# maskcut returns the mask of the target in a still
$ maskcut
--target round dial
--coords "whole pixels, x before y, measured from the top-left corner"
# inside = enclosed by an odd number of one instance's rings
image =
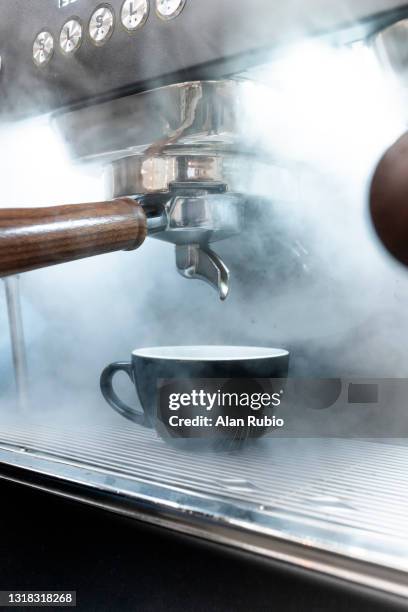
[[[66,22],[62,28],[60,35],[60,47],[64,54],[71,54],[75,52],[80,47],[82,40],[82,26],[78,19],[71,19]]]
[[[112,9],[106,5],[100,5],[94,12],[91,17],[89,24],[89,35],[92,42],[99,46],[108,41],[112,34],[114,29],[114,14]]]
[[[43,66],[47,64],[52,57],[54,50],[54,40],[51,32],[44,31],[38,34],[33,44],[33,57],[34,63],[38,66]]]
[[[156,0],[156,12],[159,17],[165,20],[173,19],[179,15],[182,11],[185,5],[186,0]]]
[[[149,0],[125,0],[122,6],[121,13],[121,21],[124,28],[130,32],[132,32],[143,26],[147,19],[149,12]]]

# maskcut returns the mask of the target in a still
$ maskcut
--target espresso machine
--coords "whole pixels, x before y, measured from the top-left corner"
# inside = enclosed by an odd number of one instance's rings
[[[229,292],[229,269],[209,245],[244,231],[248,209],[242,189],[253,172],[251,166],[265,160],[258,145],[247,142],[240,101],[251,80],[251,71],[297,41],[314,36],[324,37],[335,45],[345,45],[370,36],[398,20],[404,12],[403,2],[390,7],[343,4],[324,17],[318,7],[299,8],[292,7],[271,12],[268,2],[260,2],[250,9],[225,2],[203,7],[180,0],[158,2],[151,8],[149,0],[124,2],[122,6],[101,4],[90,15],[87,1],[54,1],[30,6],[30,29],[24,21],[16,24],[20,33],[10,42],[5,34],[2,55],[2,118],[7,121],[50,111],[75,161],[103,164],[108,178],[107,196],[114,200],[100,204],[39,210],[3,211],[0,273],[3,277],[34,269],[117,250],[136,250],[148,235],[176,245],[176,268],[186,279],[200,278],[214,287],[223,301]],[[28,9],[24,0],[21,6],[3,6],[5,28],[10,28],[17,14],[25,15]],[[206,36],[205,41],[193,39],[192,33],[198,23]],[[31,23],[38,31],[33,40]]]
[[[27,407],[29,392],[18,274],[118,251],[132,259],[137,279],[138,253],[148,238],[163,241],[175,261],[175,268],[183,278],[205,281],[224,303],[235,289],[228,259],[218,253],[232,237],[245,246],[246,234],[257,221],[256,207],[247,186],[260,167],[267,168],[272,199],[277,192],[282,203],[287,173],[270,151],[249,137],[243,118],[248,111],[248,95],[265,86],[258,81],[259,68],[279,59],[304,40],[317,40],[334,49],[362,45],[370,48],[386,71],[398,77],[405,67],[408,6],[404,0],[348,0],[329,4],[319,0],[273,3],[269,0],[116,0],[102,3],[89,0],[0,0],[0,121],[8,124],[47,114],[54,129],[62,138],[73,162],[104,168],[106,201],[30,207],[30,184],[26,184],[26,200],[20,208],[0,208],[0,274],[5,280],[15,370],[22,415],[6,416],[0,432],[0,477],[44,489],[152,523],[249,552],[348,584],[363,586],[383,597],[408,598],[405,542],[408,538],[403,519],[408,485],[404,471],[406,451],[402,444],[382,454],[381,443],[341,440],[335,446],[325,439],[306,449],[284,439],[276,442],[270,463],[265,464],[265,449],[261,447],[239,456],[193,457],[168,448],[148,433],[118,421],[104,421],[50,428]],[[402,489],[400,507],[394,506],[392,484]],[[38,141],[38,153],[47,164],[47,152]],[[384,480],[384,470],[393,475]],[[299,478],[299,464],[305,471]]]

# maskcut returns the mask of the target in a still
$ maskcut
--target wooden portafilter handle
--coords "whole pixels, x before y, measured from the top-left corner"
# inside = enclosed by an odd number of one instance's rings
[[[0,277],[1,277],[115,251],[136,249],[143,244],[147,234],[147,219],[140,202],[130,198],[122,198],[111,201],[96,203],[67,205],[41,208],[0,209]]]
[[[408,267],[408,132],[390,147],[380,161],[373,176],[370,189],[370,212],[376,233],[387,250],[400,262]]]

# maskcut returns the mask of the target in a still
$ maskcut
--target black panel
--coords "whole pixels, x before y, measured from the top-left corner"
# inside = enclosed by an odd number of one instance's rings
[[[155,13],[152,0],[150,15],[144,27],[130,36],[120,24],[119,13],[123,0],[110,0],[116,15],[116,26],[112,37],[104,47],[95,47],[87,36],[87,27],[91,14],[99,3],[94,0],[80,0],[62,9],[58,9],[58,0],[0,0],[0,50],[3,66],[0,76],[1,110],[3,114],[15,116],[45,111],[104,96],[145,89],[158,84],[197,78],[215,78],[262,61],[268,52],[310,34],[339,31],[347,39],[363,35],[405,13],[406,0],[347,0],[329,3],[325,0],[286,0],[280,3],[269,0],[188,0],[182,14],[175,19],[167,22],[160,20]],[[78,16],[84,24],[85,38],[81,47],[73,57],[66,57],[59,51],[58,42],[61,25],[72,16]],[[56,48],[54,56],[47,66],[38,69],[32,61],[32,47],[36,34],[44,29],[49,30],[55,36]],[[363,27],[356,30],[356,23]]]

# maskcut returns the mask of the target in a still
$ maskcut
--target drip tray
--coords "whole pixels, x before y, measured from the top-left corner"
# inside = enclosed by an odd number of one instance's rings
[[[325,439],[266,439],[243,451],[200,453],[181,452],[168,446],[152,432],[129,423],[107,410],[100,410],[94,416],[72,415],[64,422],[52,416],[22,418],[0,414],[0,477],[34,486],[189,534],[266,556],[275,560],[403,597],[408,597],[408,520],[408,446],[404,441],[387,443],[376,441]]]

